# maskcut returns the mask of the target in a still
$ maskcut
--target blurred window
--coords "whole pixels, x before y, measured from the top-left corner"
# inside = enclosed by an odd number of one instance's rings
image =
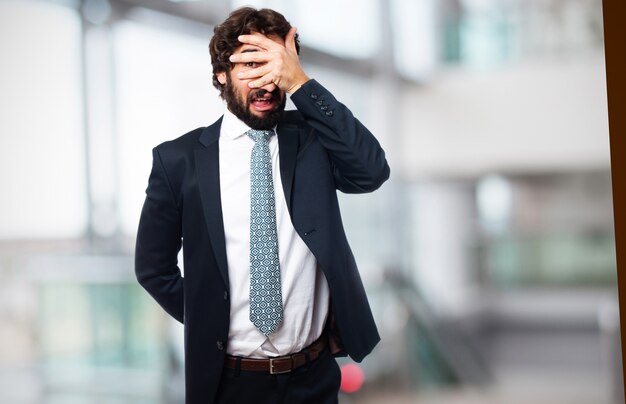
[[[603,49],[602,15],[601,0],[537,1],[511,0],[507,1],[491,0],[446,0],[441,7],[441,41],[443,50],[442,55],[444,62],[465,65],[478,68],[488,68],[525,59],[565,57]]]
[[[301,43],[311,47],[337,56],[351,58],[369,58],[374,57],[380,48],[381,27],[379,19],[379,0],[363,0],[356,2],[329,0],[307,1],[279,0],[231,0],[231,9],[247,5],[251,5],[257,8],[270,7],[282,13],[289,22],[298,29],[301,34]]]
[[[72,238],[81,236],[86,228],[87,218],[86,188],[80,50],[81,33],[80,18],[74,9],[44,1],[0,1],[0,14],[2,61],[0,80],[0,107],[2,114],[0,121],[0,182],[2,186],[2,197],[0,201],[0,239],[55,238]]]
[[[422,82],[435,69],[439,56],[439,51],[437,41],[437,5],[435,0],[392,0],[390,4],[391,23],[394,56],[394,63],[399,74],[410,79]]]
[[[118,147],[120,178],[120,210],[122,231],[129,236],[135,234],[152,163],[151,149],[160,143],[180,136],[196,128],[209,125],[223,113],[223,104],[212,84],[212,71],[208,49],[208,40],[211,30],[207,25],[205,38],[183,34],[132,21],[124,21],[115,25],[114,34],[116,93],[116,114],[118,122]]]
[[[616,271],[615,244],[611,212],[612,208],[610,176],[607,172],[530,175],[505,178],[500,176],[487,176],[477,184],[478,218],[482,228],[481,244],[478,253],[481,258],[484,278],[494,287],[579,286],[604,286],[614,284]]]

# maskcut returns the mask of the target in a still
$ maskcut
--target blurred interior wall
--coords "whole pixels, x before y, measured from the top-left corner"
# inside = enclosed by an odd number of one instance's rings
[[[545,398],[604,403],[622,397],[615,315],[615,271],[600,1],[363,1],[358,8],[328,0],[316,3],[275,0],[253,2],[282,10],[301,31],[304,69],[334,92],[380,139],[392,166],[392,178],[377,194],[340,196],[343,219],[384,338],[376,352],[363,365],[368,393],[469,385],[468,370],[481,369],[493,375],[493,387],[506,398],[526,394],[527,402]],[[133,238],[150,167],[151,147],[215,120],[224,107],[211,83],[207,44],[214,23],[240,2],[88,1],[3,0],[0,4],[0,46],[3,51],[0,133],[0,328],[0,401],[21,403],[122,402],[174,402],[181,397],[181,332],[135,283],[132,268]],[[344,25],[344,14],[354,17]]]

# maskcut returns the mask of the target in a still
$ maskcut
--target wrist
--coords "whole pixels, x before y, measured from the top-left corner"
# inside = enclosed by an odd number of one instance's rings
[[[293,85],[288,89],[285,91],[289,94],[292,94],[299,89],[303,85],[311,79],[307,75],[303,75],[296,81],[294,85]]]

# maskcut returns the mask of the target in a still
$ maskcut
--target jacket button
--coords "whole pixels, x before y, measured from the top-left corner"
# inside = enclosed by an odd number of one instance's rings
[[[326,105],[324,105],[319,108],[323,111],[326,111],[328,108],[328,106]]]
[[[221,351],[224,350],[224,342],[220,340],[219,339],[216,343],[217,349]]]
[[[330,117],[331,116],[334,114],[333,110],[327,110],[325,114]]]
[[[323,105],[323,101],[321,100],[319,100],[315,103],[319,106],[322,106]]]
[[[314,93],[311,93],[310,96],[312,99],[317,99],[318,97],[318,95]]]
[[[226,291],[225,290],[223,296],[224,300],[228,300],[228,292]]]

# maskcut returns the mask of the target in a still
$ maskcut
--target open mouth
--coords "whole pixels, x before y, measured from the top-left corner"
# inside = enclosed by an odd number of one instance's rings
[[[250,96],[250,104],[255,111],[262,112],[270,110],[274,108],[277,103],[277,98],[273,94],[268,92],[262,93],[256,93]]]

